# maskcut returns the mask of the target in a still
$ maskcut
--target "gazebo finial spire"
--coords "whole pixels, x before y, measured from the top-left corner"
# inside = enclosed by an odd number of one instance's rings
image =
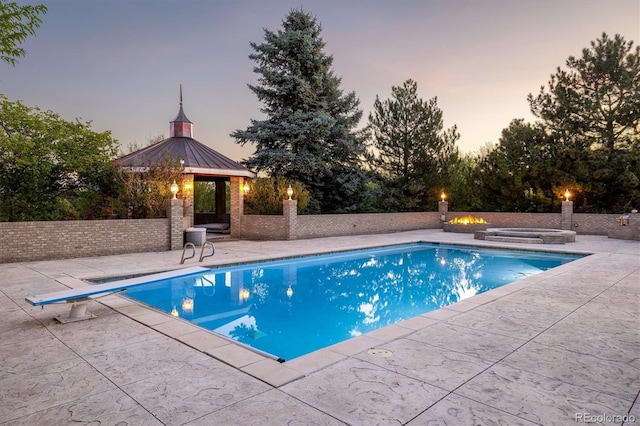
[[[170,126],[170,137],[184,137],[193,138],[193,123],[188,119],[184,113],[183,108],[183,101],[182,84],[180,84],[180,88],[179,109],[178,115],[171,121]]]

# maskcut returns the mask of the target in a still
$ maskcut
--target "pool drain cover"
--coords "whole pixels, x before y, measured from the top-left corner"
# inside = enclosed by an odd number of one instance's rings
[[[373,348],[368,350],[368,354],[374,357],[381,358],[387,358],[393,356],[393,352],[389,350],[380,348]]]

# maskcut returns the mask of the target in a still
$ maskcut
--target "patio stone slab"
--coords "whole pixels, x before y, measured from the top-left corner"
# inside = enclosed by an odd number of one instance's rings
[[[522,347],[512,354],[505,358],[503,364],[533,373],[552,378],[574,385],[594,390],[633,402],[640,390],[640,369],[623,363],[600,360],[590,355],[586,355],[550,347],[531,342]]]
[[[462,425],[473,425],[496,426],[510,425],[517,426],[532,426],[538,424],[522,418],[514,416],[489,406],[455,394],[450,394],[413,420],[406,424],[409,426],[420,426],[424,425],[435,426]]]
[[[155,414],[160,421],[166,424],[182,424],[196,419],[266,391],[271,387],[241,372],[212,359],[202,363],[186,365],[176,370],[123,386],[123,390],[147,409]]]
[[[626,413],[630,405],[628,401],[586,388],[569,384],[556,379],[549,378],[504,365],[497,365],[473,379],[457,390],[456,393],[495,408],[540,424],[562,426],[575,423],[576,413]]]
[[[640,368],[640,338],[634,335],[636,331],[629,330],[621,334],[617,328],[607,331],[603,329],[597,330],[595,326],[591,329],[588,325],[579,326],[574,322],[569,323],[564,321],[551,328],[547,332],[535,337],[532,341],[548,346],[570,351],[580,354],[589,355],[601,360],[624,363]]]
[[[547,328],[550,324],[546,324],[542,325],[534,321],[529,321],[526,315],[519,315],[516,313],[511,313],[499,314],[490,312],[486,312],[476,309],[475,310],[463,313],[451,319],[447,320],[447,323],[476,330],[498,334],[519,339],[527,340],[536,336]]]
[[[118,389],[104,392],[77,399],[71,402],[52,407],[3,424],[5,426],[33,425],[99,424],[108,425],[131,425],[162,426],[163,424],[131,398]]]
[[[117,385],[121,386],[159,375],[170,373],[187,365],[200,363],[210,359],[208,355],[197,351],[165,336],[158,337],[120,347],[86,355],[85,359]]]
[[[493,363],[476,357],[444,349],[407,339],[400,339],[386,344],[381,347],[392,352],[392,356],[379,358],[365,353],[357,355],[358,359],[374,364],[399,374],[423,381],[428,384],[452,391],[481,372],[490,367]]]
[[[67,360],[49,364],[43,367],[29,369],[15,374],[0,374],[0,418],[6,421],[15,419],[90,395],[104,392],[115,388],[114,384],[110,382],[88,364],[79,358]]]
[[[0,315],[0,337],[1,335],[0,345],[8,345],[23,341],[32,341],[36,339],[49,337],[50,333],[43,327],[41,323],[21,310],[10,312],[10,315]]]
[[[584,313],[611,318],[612,319],[627,321],[640,321],[640,294],[636,293],[640,290],[640,284],[636,288],[614,287],[602,293],[583,306],[580,310]],[[640,283],[639,277],[638,283]]]
[[[239,425],[280,425],[337,426],[346,424],[330,416],[301,402],[282,392],[274,389],[255,396],[231,406],[227,407],[188,423],[184,426]]]
[[[0,373],[16,374],[22,372],[33,369],[43,368],[53,363],[77,358],[78,355],[57,339],[48,334],[35,339],[25,340],[21,340],[17,342],[4,343],[4,339],[0,341]]]
[[[526,340],[510,337],[498,334],[481,331],[458,326],[448,323],[442,323],[419,331],[407,337],[407,339],[419,341],[438,348],[456,352],[480,358],[484,360],[494,362],[503,358],[525,343]]]
[[[311,375],[283,386],[281,390],[345,423],[353,425],[400,425],[406,423],[447,394],[447,391],[360,360],[348,359]]]
[[[98,318],[69,324],[59,324],[52,320],[48,326],[49,331],[64,342],[81,355],[85,355],[125,346],[140,342],[156,336],[150,333],[147,327],[117,313],[112,310],[110,315],[98,315]]]

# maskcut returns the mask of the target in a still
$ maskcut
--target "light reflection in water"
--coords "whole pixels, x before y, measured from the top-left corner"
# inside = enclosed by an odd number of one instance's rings
[[[403,247],[349,255],[344,259],[334,256],[298,259],[290,263],[280,262],[215,270],[200,276],[173,279],[127,290],[128,295],[171,313],[190,320],[204,327],[285,359],[290,359],[323,347],[424,313],[465,299],[487,290],[574,259],[576,257],[553,259],[539,254],[527,257],[495,251],[482,254],[475,250],[447,246],[414,245]]]

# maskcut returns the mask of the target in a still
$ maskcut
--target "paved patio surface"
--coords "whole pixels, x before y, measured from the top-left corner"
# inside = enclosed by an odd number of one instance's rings
[[[0,264],[0,425],[124,424],[129,425],[495,425],[640,424],[640,243],[579,234],[576,243],[561,245],[506,244],[473,240],[473,235],[444,233],[439,230],[420,230],[401,233],[293,241],[223,241],[216,244],[216,255],[204,264],[215,265],[418,241],[427,241],[595,254],[455,304],[281,364],[177,319],[113,294],[89,303],[96,319],[62,325],[53,318],[68,314],[69,306],[59,304],[36,309],[23,298],[85,284],[81,280],[178,269],[181,251],[136,254],[55,261]],[[385,359],[368,354],[370,348],[388,349],[393,355]],[[199,265],[192,260],[183,266]]]

